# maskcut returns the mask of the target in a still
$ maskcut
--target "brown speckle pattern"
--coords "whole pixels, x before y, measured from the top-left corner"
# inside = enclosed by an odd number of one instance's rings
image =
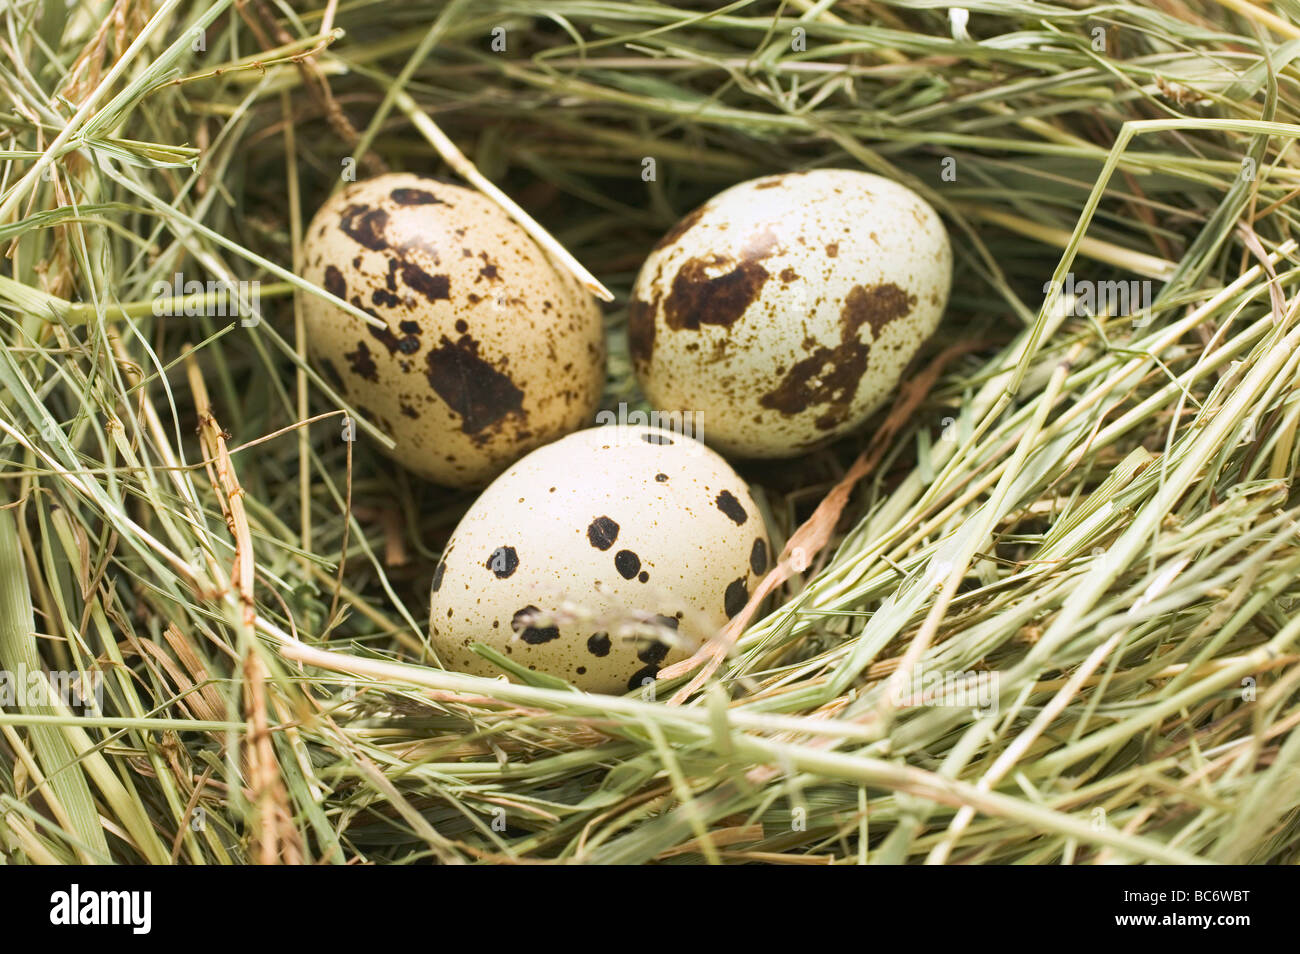
[[[744,483],[721,457],[689,437],[646,428],[609,426],[583,430],[532,452],[501,475],[474,503],[452,535],[430,603],[430,636],[445,665],[467,672],[494,676],[498,671],[468,647],[481,641],[529,668],[559,676],[588,691],[623,692],[637,688],[715,633],[749,598],[766,564],[768,544],[758,509]]]
[[[592,297],[570,276],[557,270],[534,242],[491,201],[471,190],[410,174],[391,174],[351,184],[324,204],[306,231],[303,277],[378,320],[380,326],[370,325],[315,295],[301,296],[310,357],[339,393],[398,442],[391,455],[418,475],[449,486],[480,486],[528,450],[566,434],[591,419],[604,384],[604,338],[602,316]]]
[[[463,335],[454,342],[443,335],[439,346],[429,351],[426,357],[427,367],[426,375],[431,388],[458,415],[461,431],[480,443],[487,440],[486,429],[498,428],[504,419],[512,415],[527,420],[523,405],[524,393],[511,379],[504,366],[493,366],[480,355],[479,342],[467,335]]]
[[[867,173],[831,169],[765,177],[731,187],[691,213],[658,244],[644,263],[628,302],[627,335],[633,366],[651,403],[661,410],[701,411],[708,422],[710,443],[740,456],[781,457],[802,453],[859,425],[887,399],[908,361],[938,324],[947,300],[951,279],[952,253],[941,219],[918,195],[896,183]]]

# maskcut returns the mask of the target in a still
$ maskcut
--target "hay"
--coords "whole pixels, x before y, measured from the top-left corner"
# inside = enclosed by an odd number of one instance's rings
[[[718,8],[606,2],[288,5],[119,1],[81,5],[65,23],[46,4],[10,4],[1,11],[0,263],[0,667],[98,674],[103,710],[70,707],[46,691],[0,701],[0,855],[11,862],[681,862],[898,863],[1295,862],[1300,859],[1300,674],[1296,474],[1300,415],[1300,258],[1295,247],[1300,26],[1246,0],[1083,6],[980,0],[960,12],[932,3],[734,2]],[[921,191],[949,220],[958,264],[944,334],[918,359],[912,384],[859,435],[803,459],[745,468],[783,553],[768,601],[732,645],[705,646],[709,669],[684,667],[649,696],[588,697],[542,678],[520,685],[442,671],[424,644],[422,611],[439,549],[472,497],[424,486],[384,462],[382,431],[363,419],[356,447],[340,438],[345,403],[305,365],[294,266],[304,221],[352,163],[360,176],[391,167],[453,176],[442,134],[615,294],[606,407],[643,406],[625,356],[622,306],[646,250],[681,214],[728,184],[772,171],[838,165],[888,174]],[[188,281],[261,282],[257,324],[219,315],[211,288],[157,293],[179,271]],[[1137,302],[1071,298],[1139,281]]]

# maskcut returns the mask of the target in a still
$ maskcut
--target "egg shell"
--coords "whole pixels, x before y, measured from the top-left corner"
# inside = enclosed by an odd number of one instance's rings
[[[628,309],[627,335],[636,372],[651,403],[661,410],[702,412],[708,441],[725,452],[754,457],[795,456],[856,428],[886,400],[909,360],[937,327],[949,294],[953,259],[946,231],[937,213],[915,193],[890,179],[851,170],[817,170],[762,177],[727,189],[684,218],[655,248],[639,273]]]
[[[313,218],[303,242],[303,277],[383,322],[386,327],[375,329],[320,295],[301,295],[309,355],[324,376],[355,409],[397,441],[391,456],[416,474],[448,486],[482,486],[523,453],[589,423],[603,388],[605,347],[601,310],[572,276],[556,268],[531,238],[493,203],[474,191],[411,174],[390,174],[352,184],[328,200]]]
[[[652,427],[617,425],[585,429],[532,452],[498,477],[470,508],[450,538],[433,578],[430,607],[430,638],[442,662],[450,669],[481,675],[499,675],[501,671],[470,649],[480,641],[527,668],[558,676],[588,691],[620,693],[646,685],[662,667],[684,658],[743,608],[769,564],[769,542],[761,515],[744,482],[721,457],[694,438]]]

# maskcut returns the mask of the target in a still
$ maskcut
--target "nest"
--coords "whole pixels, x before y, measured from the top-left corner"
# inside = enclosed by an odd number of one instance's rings
[[[1296,24],[1261,5],[1157,0],[1090,8],[993,0],[950,12],[927,4],[744,2],[722,6],[600,2],[288,5],[118,0],[107,17],[87,3],[51,23],[32,5],[4,9],[0,172],[0,672],[0,853],[13,862],[994,863],[1197,862],[1294,863],[1300,859],[1300,637],[1297,473],[1300,359]],[[862,168],[907,183],[942,212],[954,240],[955,283],[943,330],[919,356],[891,404],[852,437],[795,460],[743,465],[782,556],[747,618],[645,692],[588,696],[542,676],[497,681],[442,670],[425,641],[428,588],[442,545],[473,496],[424,485],[385,462],[380,435],[340,440],[344,414],[306,363],[294,295],[303,224],[350,162],[359,176],[397,168],[497,186],[614,293],[605,407],[647,410],[627,361],[623,309],[647,250],[683,214],[728,185],[767,173],[822,167]],[[219,311],[221,289],[258,282],[257,321]]]

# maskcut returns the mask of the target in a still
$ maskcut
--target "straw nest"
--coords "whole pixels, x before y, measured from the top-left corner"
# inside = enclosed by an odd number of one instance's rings
[[[896,863],[1295,862],[1300,859],[1300,633],[1296,475],[1300,413],[1300,259],[1295,241],[1300,30],[1287,14],[1239,0],[1098,5],[980,0],[964,7],[867,1],[657,5],[576,0],[430,4],[103,0],[58,16],[49,4],[7,4],[0,13],[0,459],[0,671],[83,674],[100,704],[77,705],[50,680],[10,680],[0,708],[0,853],[13,862],[679,862]],[[304,363],[294,264],[304,222],[351,162],[359,176],[395,168],[494,183],[613,292],[606,408],[644,408],[626,357],[623,304],[646,251],[685,211],[730,184],[775,170],[857,167],[906,182],[943,213],[955,242],[955,285],[943,332],[918,358],[892,403],[855,437],[794,461],[743,466],[782,555],[761,608],[643,694],[585,696],[543,677],[516,683],[445,672],[428,651],[422,615],[439,550],[472,497],[427,486],[385,463],[382,431],[358,417],[358,441],[340,439],[346,407]],[[208,286],[157,291],[179,272],[188,282],[259,282],[258,321],[223,316]]]

